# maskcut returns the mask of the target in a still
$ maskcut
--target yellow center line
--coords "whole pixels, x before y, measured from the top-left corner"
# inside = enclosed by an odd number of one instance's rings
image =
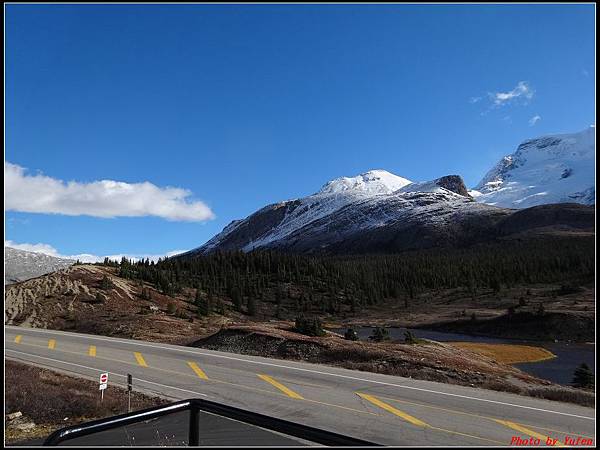
[[[380,395],[379,397],[383,399],[399,403],[413,405],[442,411],[454,414],[464,415],[483,419],[485,420],[496,421],[496,418],[488,416],[471,413],[466,412],[457,410],[449,409],[431,405],[393,398]],[[529,424],[520,424],[524,426],[542,430],[554,432],[559,434],[580,436],[589,439],[593,439],[592,437],[585,435],[577,433],[571,432],[567,432],[550,428],[545,428],[540,426]]]
[[[478,440],[481,440],[502,445],[505,443],[491,439],[460,432],[437,427],[428,424],[415,417],[403,412],[371,395],[357,392],[356,394],[362,398],[391,413],[415,425],[433,430],[439,431],[450,434],[462,436]]]
[[[517,423],[509,421],[497,419],[493,419],[498,423],[512,429],[528,435],[539,439],[543,442],[547,442],[549,438],[552,442],[552,438],[536,432],[521,425]],[[558,444],[558,440],[556,445],[560,447],[564,447],[564,445]]]
[[[55,349],[56,344],[56,340],[54,339],[49,339],[48,342],[48,349]]]
[[[22,336],[23,335],[18,335],[14,338],[14,342],[18,344],[21,342]]]
[[[285,394],[278,392],[269,391],[262,389],[239,384],[211,378],[210,381],[216,383],[224,384],[234,386],[245,389],[279,397],[290,398]],[[350,411],[370,415],[379,416],[381,415],[372,412],[339,405],[335,404],[332,404],[315,400],[303,398],[302,400],[308,402]]]
[[[148,367],[146,362],[144,358],[140,352],[134,352],[134,355],[138,364],[143,367]]]
[[[357,392],[356,393],[358,396],[391,413],[405,420],[414,425],[422,427],[430,427],[430,425],[424,422],[419,419],[399,410],[388,404],[371,395],[366,394]]]
[[[199,378],[206,380],[208,380],[209,379],[203,370],[199,367],[198,367],[196,363],[191,361],[188,361],[187,364],[189,365]]]
[[[294,391],[288,388],[271,377],[267,375],[263,374],[258,374],[259,378],[269,383],[278,389],[283,392],[288,396],[292,398],[304,400],[302,396]]]
[[[278,397],[289,398],[288,396],[282,393],[239,384],[211,378],[207,381],[214,383],[224,384],[241,388],[247,390],[258,392],[269,395]],[[304,401],[354,412],[374,416],[380,416],[380,414],[339,405],[308,399],[304,399]],[[198,379],[194,376],[186,373],[182,373],[166,369],[155,367],[151,369],[171,374],[189,378]],[[138,365],[132,362],[113,358],[97,357],[97,359],[120,363],[137,367]],[[57,352],[77,355],[81,354],[78,352],[58,349]],[[43,346],[25,343],[23,345],[41,348],[45,348]]]
[[[89,346],[88,355],[92,357],[96,357],[96,346],[92,345]]]

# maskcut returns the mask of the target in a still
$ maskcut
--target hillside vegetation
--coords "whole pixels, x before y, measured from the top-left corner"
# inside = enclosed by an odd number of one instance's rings
[[[119,262],[104,261],[106,265],[115,267],[120,277],[152,283],[163,293],[173,296],[188,288],[195,292],[193,300],[201,311],[224,310],[224,303],[235,311],[251,316],[292,318],[299,313],[342,315],[353,316],[364,310],[382,305],[408,309],[448,289],[459,289],[470,299],[473,307],[477,307],[478,297],[526,286],[550,284],[562,286],[568,294],[570,289],[581,290],[578,286],[594,284],[594,240],[593,236],[576,236],[503,241],[460,249],[444,250],[428,250],[391,255],[375,255],[331,257],[282,254],[269,251],[216,253],[204,256],[185,257],[165,259],[155,264],[146,260],[134,263],[124,258]]]

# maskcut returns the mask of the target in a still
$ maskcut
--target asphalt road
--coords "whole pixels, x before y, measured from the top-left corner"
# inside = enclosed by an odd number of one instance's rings
[[[531,398],[512,394],[297,362],[242,355],[156,343],[47,330],[5,326],[5,357],[96,379],[104,371],[109,372],[109,385],[125,386],[127,373],[133,374],[135,390],[156,393],[175,399],[202,398],[385,445],[436,446],[509,446],[517,436],[534,444],[537,438],[541,446],[554,439],[556,443],[571,446],[565,438],[587,440],[595,445],[595,409],[570,404]],[[206,433],[220,433],[222,439],[234,436],[214,425],[206,428]]]

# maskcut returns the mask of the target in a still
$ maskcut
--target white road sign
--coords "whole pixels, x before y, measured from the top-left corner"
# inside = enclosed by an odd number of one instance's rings
[[[108,373],[102,373],[100,374],[99,383],[99,390],[104,390],[107,388],[108,378]]]

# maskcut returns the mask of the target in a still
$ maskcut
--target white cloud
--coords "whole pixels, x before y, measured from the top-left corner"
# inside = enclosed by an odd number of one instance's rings
[[[74,216],[83,215],[106,218],[123,217],[155,216],[174,221],[203,221],[215,218],[214,214],[206,204],[200,201],[188,200],[192,193],[188,190],[174,187],[159,187],[149,182],[135,183],[128,183],[109,180],[103,180],[86,183],[72,181],[66,182],[40,174],[28,175],[25,168],[6,162],[5,167],[5,209],[23,212],[59,214]]]
[[[18,244],[10,240],[5,240],[5,246],[36,253],[41,253],[52,256],[57,257],[61,257],[58,252],[55,248],[47,244],[39,243],[35,244],[25,243]]]
[[[116,260],[120,261],[123,256],[134,261],[137,261],[141,259],[148,259],[155,262],[160,258],[169,257],[186,252],[188,250],[174,250],[167,252],[164,254],[128,254],[98,255],[83,253],[84,254],[64,255],[51,245],[42,243],[33,244],[29,243],[17,243],[10,240],[5,240],[5,247],[10,247],[31,252],[44,254],[55,257],[74,260],[78,260],[85,263],[101,262],[107,257],[112,260]]]
[[[529,121],[529,126],[533,126],[536,125],[537,122],[541,120],[541,116],[539,115],[534,115]]]
[[[469,99],[469,103],[473,104],[477,103],[482,100],[482,97],[478,97],[480,96],[476,97],[472,97]]]
[[[501,106],[508,103],[520,98],[525,99],[525,101],[532,99],[534,95],[534,91],[529,85],[526,81],[520,81],[511,91],[505,92],[491,92],[487,94],[495,106]]]

